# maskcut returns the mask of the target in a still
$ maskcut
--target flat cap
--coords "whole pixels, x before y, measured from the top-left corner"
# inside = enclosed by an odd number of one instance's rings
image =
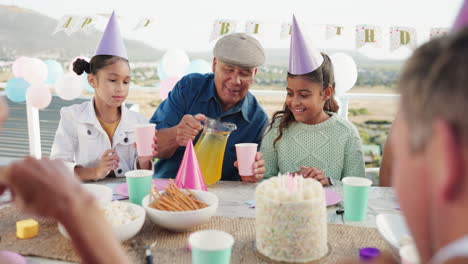
[[[234,33],[225,36],[218,40],[213,50],[213,55],[220,61],[227,64],[234,66],[245,68],[254,68],[262,65],[265,61],[265,53],[263,48],[258,40],[251,36],[247,34],[243,33]]]

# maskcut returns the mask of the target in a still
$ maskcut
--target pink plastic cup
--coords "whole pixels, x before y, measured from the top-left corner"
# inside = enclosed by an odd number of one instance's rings
[[[235,144],[238,164],[239,175],[244,176],[253,176],[255,175],[253,166],[255,161],[255,158],[257,151],[258,144],[254,143],[238,143],[240,144]]]
[[[135,127],[137,150],[138,156],[153,156],[153,147],[152,149],[153,140],[155,133],[155,129],[156,125],[154,124],[145,124],[143,125],[139,125]]]

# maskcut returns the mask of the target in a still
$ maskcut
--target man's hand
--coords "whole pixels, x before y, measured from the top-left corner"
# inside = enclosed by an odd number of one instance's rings
[[[194,116],[190,115],[185,115],[177,126],[177,131],[176,140],[179,146],[186,146],[190,138],[193,141],[199,132],[199,131],[203,129],[203,127],[200,122],[205,120],[207,118],[202,114],[198,114]]]

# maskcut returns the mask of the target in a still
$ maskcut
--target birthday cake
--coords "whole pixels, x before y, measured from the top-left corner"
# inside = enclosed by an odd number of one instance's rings
[[[294,177],[290,175],[280,175],[264,181],[256,188],[255,198],[256,200],[256,247],[259,252],[270,259],[275,261],[303,263],[319,259],[327,254],[328,250],[327,243],[327,219],[325,197],[322,185],[314,179],[304,178],[300,176]]]

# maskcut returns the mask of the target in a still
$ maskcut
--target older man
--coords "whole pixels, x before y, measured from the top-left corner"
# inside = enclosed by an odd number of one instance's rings
[[[258,67],[264,63],[265,57],[264,51],[261,45],[255,38],[243,33],[235,33],[223,37],[216,44],[213,51],[214,57],[212,65],[213,74],[190,74],[182,78],[176,85],[166,100],[161,103],[151,119],[150,123],[156,123],[158,131],[156,149],[159,160],[155,166],[156,177],[171,178],[175,177],[183,155],[185,147],[189,139],[196,140],[203,127],[200,122],[209,117],[236,124],[237,130],[233,131],[228,140],[223,163],[222,180],[240,180],[255,181],[262,178],[265,170],[261,153],[257,153],[255,177],[240,177],[234,164],[236,160],[235,143],[256,143],[260,144],[264,129],[267,124],[268,119],[266,114],[253,95],[248,91],[254,80]]]

